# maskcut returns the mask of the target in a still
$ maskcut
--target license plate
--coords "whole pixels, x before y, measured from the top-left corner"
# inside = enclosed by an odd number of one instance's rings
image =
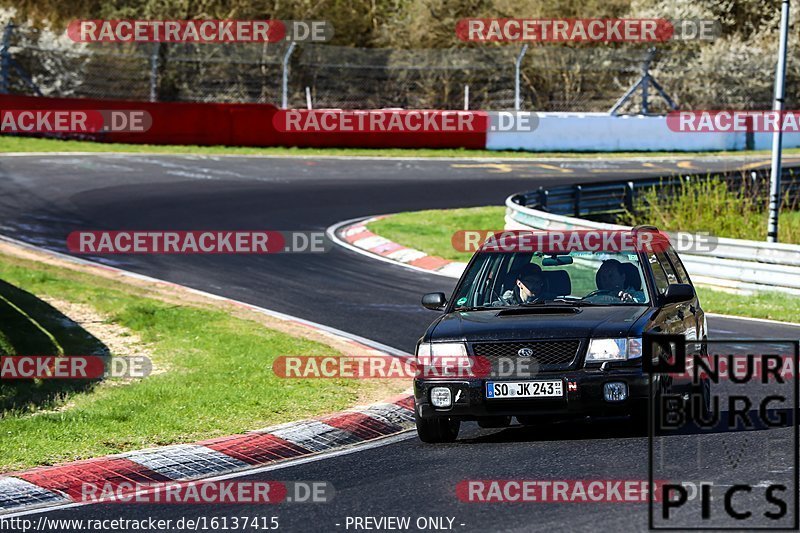
[[[551,381],[497,382],[486,382],[486,396],[489,399],[506,398],[525,398],[548,397],[563,397],[563,384],[561,380],[553,380]]]

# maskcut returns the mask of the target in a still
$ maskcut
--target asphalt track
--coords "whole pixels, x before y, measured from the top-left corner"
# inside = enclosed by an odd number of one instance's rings
[[[542,185],[652,176],[672,173],[752,167],[766,161],[725,159],[619,161],[615,160],[511,161],[284,158],[121,155],[46,155],[0,157],[0,233],[63,252],[67,233],[82,229],[230,229],[319,230],[345,219],[408,210],[501,204],[509,194]],[[242,479],[327,480],[337,489],[336,500],[327,504],[283,504],[276,506],[176,506],[105,504],[46,512],[50,518],[172,518],[206,516],[280,516],[281,531],[344,531],[347,516],[411,516],[453,516],[455,531],[598,529],[646,529],[647,505],[602,503],[578,504],[464,504],[455,497],[456,483],[468,479],[647,479],[647,439],[621,422],[553,426],[545,432],[517,427],[504,430],[481,430],[469,423],[457,444],[429,447],[413,439],[248,476]],[[375,261],[336,247],[326,254],[284,254],[265,256],[156,256],[136,255],[96,258],[101,262],[305,318],[409,351],[435,314],[420,307],[418,298],[427,291],[450,291],[455,281]],[[708,321],[714,337],[799,338],[800,328],[712,317]],[[664,459],[680,463],[682,444],[704,441],[713,444],[716,434],[680,436]],[[742,476],[760,479],[763,463],[738,464]],[[755,451],[763,438],[758,431],[748,446]]]

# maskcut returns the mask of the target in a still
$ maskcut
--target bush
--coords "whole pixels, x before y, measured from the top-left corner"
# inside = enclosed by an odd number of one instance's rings
[[[768,214],[766,191],[757,191],[745,180],[741,182],[744,186],[735,190],[718,178],[697,180],[687,180],[675,187],[655,187],[640,195],[633,213],[626,213],[623,222],[631,224],[652,224],[667,231],[709,232],[720,237],[756,240],[766,240]],[[796,201],[792,202],[786,196],[779,221],[779,242],[800,243],[800,212]]]

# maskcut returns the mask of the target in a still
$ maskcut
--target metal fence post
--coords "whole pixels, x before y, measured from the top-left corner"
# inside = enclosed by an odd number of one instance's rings
[[[655,54],[655,48],[651,48],[648,52],[648,56],[645,60],[642,70],[642,78],[641,86],[642,96],[641,113],[646,116],[649,112],[649,106],[648,97],[650,74],[649,75],[650,64]]]
[[[581,211],[581,203],[582,185],[576,185],[574,189],[574,201],[573,205],[574,211],[573,210],[574,217],[580,217]]]
[[[519,111],[521,107],[520,86],[521,63],[525,55],[528,48],[528,44],[524,44],[521,50],[516,59],[515,64],[515,110]]]
[[[292,42],[284,55],[282,62],[282,100],[281,98],[282,105],[282,109],[287,109],[288,105],[288,79],[289,75],[288,71],[290,58],[296,46],[296,42]]]
[[[781,203],[782,133],[782,128],[778,128],[773,132],[772,145],[769,202],[768,206],[769,212],[767,235],[767,242],[778,243],[778,228]],[[789,17],[789,0],[783,0],[781,7],[781,27],[778,58],[776,69],[776,74],[773,109],[778,112],[778,117],[783,117],[783,111],[785,103],[785,82]]]
[[[160,43],[154,43],[152,49],[150,59],[150,102],[156,102],[158,99],[158,78],[159,56],[159,51]]]
[[[9,50],[10,46],[10,41],[14,26],[12,21],[9,21],[5,28],[3,35],[2,46],[0,49],[0,93],[4,94],[8,94],[10,87],[10,54]]]
[[[634,213],[634,182],[628,181],[626,184],[624,198],[624,203],[626,210],[630,213]]]

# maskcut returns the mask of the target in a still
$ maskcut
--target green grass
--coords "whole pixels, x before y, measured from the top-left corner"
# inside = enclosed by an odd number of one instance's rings
[[[505,207],[495,206],[480,207],[445,210],[435,210],[401,213],[370,223],[368,226],[371,231],[388,239],[412,248],[424,251],[428,254],[456,261],[468,261],[473,253],[457,251],[452,244],[453,234],[459,230],[503,230]]]
[[[370,230],[393,241],[425,252],[429,254],[454,260],[466,261],[471,257],[471,253],[457,252],[452,248],[451,239],[454,232],[462,229],[485,230],[503,229],[505,207],[480,207],[476,208],[445,210],[435,210],[399,213],[369,224]],[[774,292],[765,292],[744,296],[698,286],[697,290],[703,308],[706,312],[793,322],[799,322],[797,311],[800,307],[800,297]]]
[[[544,152],[500,151],[457,149],[393,149],[345,148],[245,147],[174,145],[165,146],[161,145],[103,143],[0,135],[0,152],[56,152],[60,151],[152,153],[182,154],[303,156],[329,156],[412,157],[429,158],[444,157],[467,158],[505,158],[536,159],[548,157],[573,158],[599,157],[606,158],[645,157],[690,157],[707,155],[740,157],[747,155],[768,155],[769,151],[729,152],[582,152]],[[784,154],[800,154],[800,149],[785,149]]]
[[[682,182],[671,195],[660,194],[654,189],[647,190],[640,199],[634,214],[630,214],[622,221],[629,224],[653,224],[665,231],[709,232],[720,237],[755,240],[766,240],[768,214],[766,210],[767,199],[763,195],[757,198],[742,190],[731,191],[724,182],[716,179],[709,180]],[[779,242],[800,244],[800,211],[787,198],[783,203],[784,207],[779,218]]]
[[[89,305],[139,336],[149,347],[155,367],[163,372],[125,384],[105,382],[89,392],[70,392],[58,401],[59,410],[6,410],[0,414],[0,472],[114,453],[150,446],[193,441],[240,432],[348,407],[356,402],[363,383],[359,380],[286,380],[275,377],[271,369],[272,361],[280,355],[338,355],[335,350],[322,344],[293,337],[215,309],[171,304],[145,297],[116,282],[15,258],[0,256],[0,278],[31,293]]]
[[[93,355],[108,356],[108,350],[101,342],[52,306],[31,294],[0,280],[0,349],[0,355],[48,355],[52,356],[79,355]],[[0,382],[0,413],[10,411],[27,412],[54,407],[73,394],[91,391],[97,382],[86,380],[64,380],[35,379]]]
[[[797,310],[800,309],[800,297],[776,292],[762,292],[744,296],[699,286],[696,287],[702,307],[706,312],[748,317],[768,319],[796,323],[800,321]]]

